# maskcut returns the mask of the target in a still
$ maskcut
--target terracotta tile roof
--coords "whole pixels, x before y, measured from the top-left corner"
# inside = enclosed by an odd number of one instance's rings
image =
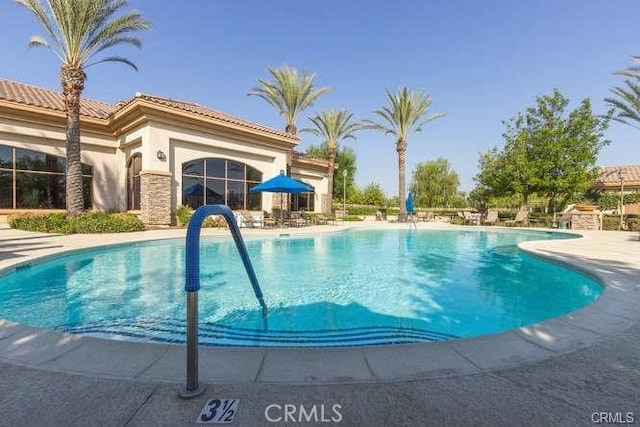
[[[52,90],[37,87],[7,80],[0,79],[0,99],[28,105],[46,108],[64,112],[64,101],[62,93]],[[116,110],[115,106],[105,103],[93,100],[82,98],[81,105],[80,114],[85,116],[106,119]]]
[[[636,182],[640,183],[640,165],[629,165],[625,166],[611,166],[601,167],[600,170],[598,180],[598,184],[603,185],[613,185],[611,184],[620,185],[620,180],[618,173],[619,171],[624,170],[625,174],[624,182],[627,183]]]
[[[153,95],[143,94],[137,94],[134,98],[124,104],[118,107],[122,108],[138,99],[143,99],[153,103],[188,112],[214,119],[248,128],[265,132],[294,140],[298,140],[297,136],[292,136],[284,132],[280,131],[261,125],[224,113],[202,106],[198,104],[170,99]]]

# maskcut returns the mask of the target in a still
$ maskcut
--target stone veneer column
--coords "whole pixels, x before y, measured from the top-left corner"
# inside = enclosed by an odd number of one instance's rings
[[[571,214],[571,229],[578,230],[600,230],[600,217],[601,215],[600,211],[588,211],[584,212],[574,211]]]
[[[171,225],[171,173],[162,171],[140,171],[141,187],[141,220],[147,225]]]

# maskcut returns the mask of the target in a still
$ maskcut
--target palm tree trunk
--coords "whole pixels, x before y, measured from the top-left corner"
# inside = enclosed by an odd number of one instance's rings
[[[287,124],[285,128],[285,133],[295,136],[297,135],[297,128],[295,124]]]
[[[334,169],[335,166],[336,152],[335,150],[331,150],[329,153],[328,165],[329,169],[328,174],[328,189],[327,200],[323,211],[327,214],[331,214],[332,207],[333,193]]]
[[[405,201],[406,197],[405,174],[406,152],[406,140],[403,138],[399,138],[397,141],[396,147],[398,155],[399,184],[399,207],[400,211],[398,220],[404,221],[406,217],[406,212]]]
[[[61,67],[60,76],[63,92],[67,119],[66,140],[66,213],[68,217],[76,217],[82,214],[84,210],[84,204],[82,186],[81,150],[80,141],[80,99],[86,77],[85,73],[82,69],[75,67]]]

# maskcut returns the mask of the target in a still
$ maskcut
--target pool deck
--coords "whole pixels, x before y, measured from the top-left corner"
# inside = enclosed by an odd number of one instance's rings
[[[599,420],[640,423],[640,243],[637,232],[583,232],[580,239],[527,242],[520,246],[524,251],[568,265],[594,276],[606,286],[602,296],[592,304],[572,314],[532,326],[494,335],[445,342],[395,346],[323,349],[200,349],[200,382],[207,387],[204,395],[190,400],[179,399],[176,389],[185,382],[185,346],[112,341],[49,331],[0,320],[0,426],[43,425],[192,425],[208,399],[240,398],[240,406],[233,425],[246,426],[279,425],[284,421],[285,405],[291,405],[289,424],[330,424],[340,416],[339,424],[351,426],[440,425],[590,425]],[[185,230],[172,229],[123,234],[91,236],[83,235],[59,236],[15,231],[0,223],[0,269],[11,269],[39,258],[98,245],[185,236]],[[243,235],[331,232],[341,230],[341,225],[279,230],[242,230]],[[483,228],[419,223],[418,228],[448,227],[472,232]],[[228,231],[203,230],[203,235],[214,234],[228,235]],[[368,226],[407,227],[369,222]]]

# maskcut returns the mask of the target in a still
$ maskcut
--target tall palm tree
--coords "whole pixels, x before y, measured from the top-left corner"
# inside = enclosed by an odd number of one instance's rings
[[[132,11],[116,16],[114,15],[127,6],[127,0],[15,0],[21,5],[30,10],[44,29],[46,37],[34,36],[29,40],[29,47],[47,47],[62,61],[59,74],[63,92],[67,122],[66,131],[66,212],[69,217],[79,216],[84,210],[82,183],[80,134],[80,99],[86,79],[85,69],[89,66],[104,62],[122,62],[137,71],[137,67],[128,59],[118,56],[110,56],[99,58],[94,63],[89,63],[96,55],[113,46],[125,44],[141,47],[141,41],[130,33],[151,28],[149,24],[138,11]]]
[[[331,212],[331,204],[333,197],[333,185],[335,162],[339,144],[343,140],[349,138],[355,139],[355,132],[361,129],[361,125],[351,121],[353,114],[346,110],[339,110],[334,109],[319,113],[314,117],[308,118],[314,126],[313,128],[306,128],[301,131],[312,133],[323,138],[327,146],[329,167],[328,180],[328,197],[323,210],[327,213]]]
[[[414,92],[404,87],[393,93],[386,89],[388,105],[373,113],[383,119],[381,123],[371,120],[364,120],[366,128],[378,130],[396,137],[396,150],[398,154],[399,184],[399,199],[400,217],[406,218],[405,200],[406,196],[405,173],[407,139],[409,132],[419,132],[425,124],[443,116],[443,114],[434,114],[424,119],[432,102],[431,98],[422,90]]]
[[[273,82],[263,78],[258,78],[258,86],[255,87],[247,94],[251,96],[258,96],[279,110],[280,115],[284,118],[286,123],[285,132],[291,135],[297,135],[297,130],[296,124],[299,116],[304,110],[311,106],[316,99],[321,95],[331,90],[327,87],[314,89],[313,82],[315,78],[315,74],[308,75],[303,69],[301,75],[296,68],[285,65],[279,68],[267,68],[274,80]]]

